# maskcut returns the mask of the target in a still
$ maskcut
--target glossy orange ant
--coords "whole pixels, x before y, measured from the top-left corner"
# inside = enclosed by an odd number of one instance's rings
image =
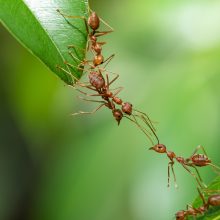
[[[180,156],[176,156],[176,155],[174,152],[170,151],[168,151],[165,145],[161,144],[158,144],[150,148],[149,149],[149,150],[153,150],[157,152],[158,153],[165,153],[169,159],[170,161],[168,164],[168,188],[170,185],[170,168],[171,168],[174,178],[175,187],[177,188],[176,178],[175,173],[173,167],[174,163],[174,159],[179,163],[194,177],[201,188],[206,187],[206,186],[203,182],[201,177],[198,171],[197,167],[201,167],[209,165],[213,167],[214,169],[219,171],[220,169],[219,167],[211,163],[211,161],[208,157],[205,151],[204,147],[203,147],[200,145],[198,146],[190,157],[186,159]],[[189,168],[189,167],[194,168],[197,174],[197,177]],[[200,148],[202,150],[204,154],[197,154],[197,152]]]

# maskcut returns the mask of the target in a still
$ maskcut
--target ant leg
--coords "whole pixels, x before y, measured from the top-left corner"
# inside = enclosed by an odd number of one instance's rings
[[[74,116],[76,116],[74,115],[87,114],[93,114],[103,107],[104,105],[105,107],[105,103],[102,104],[92,111],[90,112],[86,112],[80,111],[76,113],[70,114]],[[95,100],[94,99],[94,101],[95,101]]]
[[[210,165],[217,174],[220,175],[220,167],[218,167],[218,166],[211,163],[206,163],[209,165]]]
[[[116,92],[112,95],[115,96],[121,92],[124,88],[125,87],[120,87],[116,88],[110,90],[113,91],[111,90],[116,90]],[[109,85],[110,85],[109,81],[109,77],[107,73],[106,74],[107,87],[109,90]]]
[[[168,188],[170,185],[170,167],[171,169],[173,174],[174,180],[175,188],[178,188],[178,186],[176,182],[176,176],[173,168],[174,162],[172,161],[171,160],[168,164]]]
[[[140,118],[141,118],[144,123],[149,127],[151,131],[154,135],[159,145],[159,139],[155,132],[154,126],[153,128],[151,125],[152,124],[147,121],[151,119],[147,118],[147,119],[142,115],[136,115]]]
[[[220,189],[203,189],[203,191],[206,195],[210,196],[208,195],[213,195],[213,193],[220,193]]]
[[[86,50],[86,49],[78,47],[74,45],[68,45],[68,49],[75,48],[73,49],[78,49],[84,52],[85,54]]]
[[[191,157],[196,154],[199,149],[201,149],[206,156],[208,157],[208,156],[203,146],[199,145],[198,145],[195,150],[191,156]]]
[[[77,68],[75,69],[81,70],[87,72],[87,73],[91,71],[92,68],[93,70],[95,68],[93,64],[92,66],[91,62],[93,62],[93,60],[87,60],[85,59],[82,61],[76,57],[70,52],[69,51],[69,55],[75,60],[78,60],[80,62],[78,66],[75,66],[69,63],[65,62],[65,64],[73,68]],[[84,68],[86,64],[91,67],[90,68],[90,69],[86,69]],[[101,69],[98,70],[106,71],[107,70]]]
[[[95,100],[91,99],[87,99],[83,97],[79,96],[77,96],[78,98],[84,101],[86,101],[98,103],[106,104],[106,102],[105,101]]]
[[[118,79],[119,75],[120,74],[114,73],[112,73],[117,75],[109,82],[109,86]]]
[[[77,50],[79,50],[83,52],[84,56],[86,56],[86,53],[87,49],[82,48],[78,47],[74,45],[68,45],[68,49],[73,49],[76,55],[79,57]],[[71,55],[69,50],[69,52],[70,56],[75,60],[77,60],[81,62],[81,60],[80,59],[75,57],[74,55],[74,58],[72,53]],[[86,47],[87,48],[87,44]]]
[[[107,43],[105,42],[96,42],[100,45],[105,45]]]
[[[56,65],[56,68],[64,72],[73,78],[75,82],[78,82],[80,80],[77,78],[73,75],[72,75],[70,71],[69,72],[63,68],[58,65]]]
[[[67,61],[63,62],[68,66],[72,68],[77,68],[75,69],[81,70],[85,72],[89,73],[92,71],[90,69],[86,69],[75,66],[74,65],[67,62]]]
[[[55,10],[65,18],[72,18],[76,19],[74,18],[83,19],[85,24],[87,33],[89,34],[89,30],[86,18],[83,16],[74,16],[66,15],[62,13],[61,12],[59,9]]]
[[[200,187],[200,188],[204,188],[203,187],[201,183],[195,174],[191,171],[190,172],[190,168],[189,170],[188,168],[185,164],[181,163],[182,166],[195,178],[197,182]]]
[[[111,31],[96,31],[96,34],[93,36],[98,37],[103,36],[113,32],[114,31],[109,30]]]
[[[106,67],[113,58],[114,58],[115,54],[112,54],[112,55],[108,57],[108,58],[103,61],[103,64],[106,63],[103,68],[105,69]]]
[[[118,95],[124,88],[125,87],[121,87],[117,88],[117,91],[112,95],[114,96]]]
[[[200,181],[202,183],[205,188],[207,188],[206,184],[204,183],[198,170],[196,166],[192,164],[191,164],[188,166],[192,166],[195,170]]]
[[[142,114],[147,118],[151,125],[154,130],[155,132],[156,130],[154,126],[152,121],[149,116],[145,113],[136,109],[132,109],[135,111]]]
[[[141,130],[148,138],[152,145],[154,145],[154,144],[151,138],[148,133],[137,121],[135,117],[135,116],[132,115],[134,119],[132,119],[129,117],[125,115],[123,117],[127,118],[128,119],[137,125]]]
[[[77,88],[74,88],[75,90],[81,93],[86,96],[91,96],[89,97],[94,96],[101,96],[105,94],[89,94]],[[88,88],[90,87],[85,87]],[[96,91],[96,90],[95,89],[95,91]]]
[[[174,164],[174,162],[172,162],[171,165],[171,169],[173,174],[174,180],[175,188],[178,188],[177,181],[176,182],[176,177],[173,166]]]
[[[77,68],[81,68],[83,65],[83,67],[90,61],[86,60],[81,60],[75,56],[74,56],[72,52],[68,51],[70,52],[68,52],[71,57],[74,61],[78,61],[79,63],[77,67]]]
[[[170,161],[168,164],[168,183],[167,187],[170,187]]]
[[[197,190],[203,202],[204,207],[206,204],[204,196],[198,186],[197,189]]]
[[[109,76],[107,72],[106,74],[107,87],[109,90],[109,86],[119,77],[118,73],[117,76],[114,78],[109,82]],[[118,94],[123,88],[124,87],[120,87],[117,89],[121,89],[115,93],[117,94],[114,94],[114,96]],[[101,73],[100,69],[99,72]]]

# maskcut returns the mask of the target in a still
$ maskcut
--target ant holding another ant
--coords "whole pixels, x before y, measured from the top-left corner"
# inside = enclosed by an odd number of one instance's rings
[[[177,188],[176,178],[173,167],[174,163],[174,159],[179,163],[194,177],[201,188],[205,187],[206,189],[206,185],[203,182],[198,170],[197,167],[201,167],[209,165],[213,167],[214,169],[219,171],[220,169],[219,167],[211,163],[211,161],[208,157],[203,146],[199,145],[195,150],[191,156],[187,158],[184,158],[180,156],[176,156],[176,155],[174,152],[170,151],[168,151],[165,145],[161,144],[157,144],[152,147],[149,148],[149,150],[153,150],[157,152],[158,153],[165,153],[169,159],[170,161],[168,164],[168,188],[170,185],[170,169],[171,167],[174,178],[175,187]],[[197,176],[188,168],[190,167],[194,168],[197,174]],[[197,152],[200,148],[202,150],[204,154],[197,154]]]

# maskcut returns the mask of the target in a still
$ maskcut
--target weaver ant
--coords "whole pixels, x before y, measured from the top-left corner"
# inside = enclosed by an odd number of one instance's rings
[[[188,209],[179,211],[175,214],[176,220],[183,220],[187,219],[188,216],[193,216],[195,220],[197,216],[200,215],[205,214],[208,210],[210,206],[220,206],[220,194],[215,194],[208,197],[207,201],[206,202],[204,196],[199,189],[198,187],[197,189],[198,191],[203,203],[203,205],[197,208],[194,207],[190,205],[187,205],[187,208]]]
[[[109,25],[97,15],[97,13],[93,11],[89,8],[90,14],[88,20],[83,16],[73,16],[62,14],[58,8],[57,12],[61,14],[64,18],[74,18],[83,19],[85,24],[89,40],[87,42],[87,52],[90,48],[94,55],[94,59],[92,60],[88,60],[84,59],[79,65],[79,66],[83,66],[89,63],[89,62],[93,62],[93,64],[92,68],[96,68],[95,67],[104,63],[108,61],[109,62],[115,55],[113,54],[106,59],[105,60],[102,54],[102,45],[106,44],[106,42],[98,42],[97,39],[99,37],[110,33],[113,32],[113,28]],[[100,27],[100,21],[106,25],[110,30],[108,31],[98,31],[99,25]],[[77,47],[73,45],[69,45],[68,48],[77,48]],[[84,49],[79,48],[79,49],[84,50]],[[91,31],[88,30],[91,29]]]
[[[69,72],[63,68],[59,66],[56,67],[75,78],[76,83],[72,87],[78,91],[86,96],[92,97],[96,97],[98,96],[102,98],[102,100],[87,99],[83,97],[78,97],[83,100],[93,102],[100,103],[100,105],[91,112],[87,112],[81,111],[77,113],[73,113],[72,115],[88,114],[92,114],[96,112],[104,106],[108,108],[112,111],[113,116],[119,125],[122,118],[124,117],[128,119],[134,123],[145,133],[149,140],[153,143],[153,142],[150,136],[153,134],[159,144],[159,140],[155,132],[155,129],[149,117],[144,113],[138,110],[134,109],[132,104],[128,102],[125,102],[120,98],[116,96],[122,91],[123,87],[119,87],[115,89],[110,89],[110,86],[118,79],[119,75],[115,73],[111,73],[116,75],[110,82],[109,78],[108,71],[99,68],[95,70],[83,70],[89,72],[88,77],[90,82],[86,83],[82,83],[77,79]],[[85,88],[97,92],[93,94],[89,94],[75,87],[77,86]],[[141,120],[144,124],[148,126],[152,133],[151,133],[144,127],[138,122],[137,118]],[[69,63],[65,62],[66,65],[71,68],[78,68]],[[105,77],[104,79],[103,72],[105,72]],[[120,108],[117,108],[116,105],[120,106]],[[114,93],[113,90],[117,90]]]
[[[168,158],[170,159],[170,162],[168,164],[168,188],[170,185],[170,168],[171,168],[174,178],[174,182],[176,189],[177,187],[176,178],[175,173],[173,168],[174,162],[174,158],[179,163],[194,177],[201,188],[205,187],[206,189],[206,185],[203,182],[201,177],[197,169],[197,167],[201,167],[209,165],[213,167],[216,170],[220,170],[220,168],[217,166],[211,163],[211,161],[208,157],[205,151],[204,147],[203,147],[200,145],[198,146],[190,157],[186,158],[186,159],[180,156],[176,156],[176,155],[174,152],[170,151],[168,151],[165,145],[161,144],[158,144],[150,148],[149,149],[149,150],[153,150],[157,152],[158,153],[166,153]],[[194,168],[197,174],[197,176],[188,168],[190,167]],[[197,154],[197,152],[200,148],[202,150],[204,154]]]

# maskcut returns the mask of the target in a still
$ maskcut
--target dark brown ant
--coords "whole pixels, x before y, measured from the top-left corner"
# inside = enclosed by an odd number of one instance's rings
[[[76,18],[83,19],[85,24],[89,40],[87,42],[87,50],[91,49],[92,53],[93,51],[94,56],[93,60],[87,60],[85,59],[79,63],[81,67],[91,62],[93,63],[92,67],[95,68],[95,67],[104,63],[107,62],[109,63],[110,61],[114,56],[114,54],[113,54],[106,59],[105,60],[102,54],[102,45],[106,44],[106,42],[98,42],[97,39],[99,37],[110,33],[113,32],[113,28],[109,26],[106,22],[99,17],[96,12],[95,12],[90,9],[90,15],[87,21],[85,16],[73,16],[62,14],[58,8],[57,11],[59,13],[65,18],[65,17],[70,18]],[[98,29],[100,25],[100,21],[106,25],[110,30],[108,31],[99,31],[96,29]],[[77,48],[77,47],[73,45],[69,45],[68,48]],[[90,27],[91,31],[88,31]],[[83,51],[84,49],[79,48]]]
[[[81,97],[80,98],[86,101],[96,102],[101,104],[91,112],[87,112],[81,111],[77,113],[73,113],[72,115],[88,114],[92,114],[96,112],[100,109],[105,106],[112,111],[113,116],[119,125],[122,118],[124,117],[128,119],[134,123],[145,133],[149,140],[153,143],[153,142],[150,136],[153,134],[159,144],[159,140],[155,132],[155,129],[151,121],[148,116],[144,113],[138,110],[134,109],[132,104],[128,102],[125,102],[120,98],[116,96],[122,91],[123,87],[116,88],[114,93],[112,88],[110,90],[110,85],[114,83],[118,79],[119,75],[118,74],[109,82],[109,76],[107,71],[99,68],[96,70],[85,70],[89,72],[88,76],[89,80],[89,83],[81,83],[78,79],[74,78],[76,82],[73,88],[86,96],[92,97],[97,96],[101,97],[103,100],[94,100],[88,99]],[[78,86],[86,88],[96,92],[95,94],[89,94],[75,87]],[[151,131],[151,133],[144,127],[138,122],[137,118],[141,119],[142,122],[146,124]],[[73,77],[71,73],[59,66],[56,67]],[[72,68],[78,68],[67,62],[66,65]],[[102,72],[105,72],[106,79],[105,79]],[[120,109],[115,107],[115,105],[119,105]]]
[[[199,215],[205,214],[208,210],[210,206],[220,206],[220,194],[215,194],[208,197],[207,202],[205,200],[204,196],[199,189],[198,187],[197,189],[201,198],[203,202],[203,205],[197,208],[194,207],[190,205],[187,205],[187,208],[188,209],[179,211],[175,214],[176,220],[183,220],[187,219],[188,216],[193,216],[195,218]]]
[[[205,187],[206,189],[206,185],[203,182],[201,177],[197,169],[197,167],[201,167],[209,165],[213,167],[214,169],[219,170],[220,170],[220,168],[217,166],[211,163],[211,161],[208,157],[205,151],[204,147],[203,147],[200,145],[198,146],[190,157],[186,159],[180,156],[176,156],[176,155],[174,152],[170,151],[168,151],[165,145],[161,144],[158,144],[150,148],[149,149],[149,150],[153,150],[157,152],[158,153],[166,153],[168,158],[170,159],[170,162],[168,164],[168,188],[170,185],[170,168],[171,168],[174,178],[175,187],[177,187],[176,180],[176,178],[173,167],[174,163],[174,159],[179,163],[194,177],[201,188]],[[197,176],[188,168],[190,167],[194,168],[197,174]],[[202,150],[204,154],[197,154],[197,152],[200,148]]]

